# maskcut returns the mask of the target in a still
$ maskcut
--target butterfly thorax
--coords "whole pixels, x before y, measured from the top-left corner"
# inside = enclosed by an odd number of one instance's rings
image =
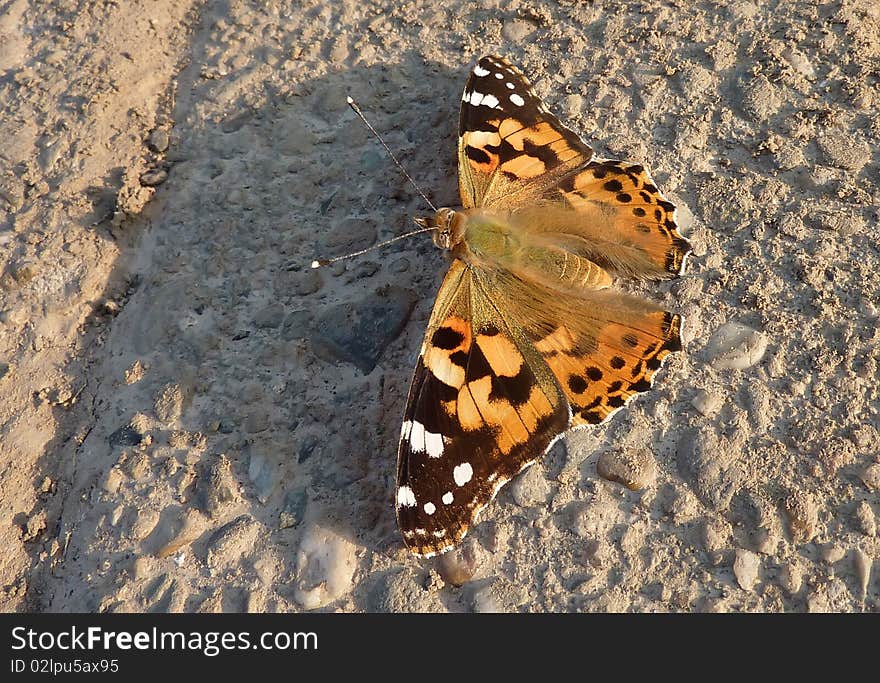
[[[486,272],[509,272],[525,281],[532,281],[563,293],[574,293],[583,289],[601,289],[610,285],[612,278],[604,269],[592,261],[566,247],[559,233],[547,227],[534,212],[522,212],[482,207],[457,210],[445,207],[439,209],[432,218],[418,219],[420,225],[437,228],[433,234],[434,244],[473,267],[479,268]]]

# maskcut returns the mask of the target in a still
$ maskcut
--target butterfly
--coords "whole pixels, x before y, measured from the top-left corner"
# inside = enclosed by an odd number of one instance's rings
[[[503,485],[544,454],[567,430],[603,423],[636,395],[648,390],[666,355],[681,349],[681,317],[649,301],[611,288],[613,275],[656,280],[682,275],[691,248],[676,226],[674,205],[663,196],[641,164],[597,158],[589,146],[548,111],[522,72],[503,57],[482,56],[471,71],[462,98],[459,123],[458,158],[461,209],[442,208],[416,222],[432,230],[433,242],[451,255],[451,264],[438,292],[411,383],[402,426],[397,465],[396,514],[405,543],[417,555],[428,557],[454,548]]]

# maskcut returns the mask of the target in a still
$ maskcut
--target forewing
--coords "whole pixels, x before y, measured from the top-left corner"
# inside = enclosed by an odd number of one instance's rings
[[[481,58],[473,68],[463,93],[459,126],[459,180],[462,205],[466,208],[503,204],[508,207],[527,203],[553,185],[562,176],[587,162],[592,156],[592,149],[548,111],[523,73],[504,58],[491,55]]]
[[[396,504],[398,522],[407,546],[418,555],[429,556],[445,551],[462,539],[475,519],[503,485],[542,454],[569,425],[568,405],[544,360],[523,337],[521,332],[505,320],[479,283],[476,275],[459,261],[454,261],[439,293],[415,371],[405,413],[398,456]]]

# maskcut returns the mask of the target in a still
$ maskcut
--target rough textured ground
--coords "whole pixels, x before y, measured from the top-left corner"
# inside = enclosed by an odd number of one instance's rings
[[[0,0],[0,544],[0,607],[6,610],[93,611],[384,610],[476,611],[876,611],[880,605],[880,450],[878,381],[880,293],[880,11],[876,2],[459,2],[321,2]],[[402,232],[423,206],[344,104],[351,92],[437,204],[456,203],[455,120],[468,66],[484,52],[500,52],[523,66],[551,107],[606,155],[644,162],[673,201],[697,252],[686,278],[645,290],[685,315],[687,351],[668,362],[656,388],[600,428],[575,434],[501,494],[458,552],[425,564],[407,556],[396,529],[392,505],[396,443],[409,375],[445,262],[428,240],[418,238],[323,271],[308,270],[310,259],[350,251]],[[602,477],[634,479],[638,492]]]

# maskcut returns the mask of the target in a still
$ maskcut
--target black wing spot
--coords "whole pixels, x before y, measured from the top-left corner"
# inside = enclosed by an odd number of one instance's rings
[[[582,394],[587,388],[589,386],[585,379],[582,376],[571,374],[568,379],[568,385],[571,391],[576,394]]]
[[[646,211],[643,208],[639,207],[635,207],[633,210],[633,214],[638,217],[643,217],[646,215]]]
[[[638,345],[638,341],[635,335],[629,333],[623,334],[622,340],[625,344],[635,349]]]
[[[466,351],[459,350],[449,356],[449,360],[458,367],[465,368],[468,362],[468,355]]]
[[[598,424],[602,422],[602,418],[600,414],[596,412],[592,411],[585,410],[581,412],[581,417],[587,422],[591,424]]]
[[[493,375],[491,380],[492,388],[489,396],[490,400],[505,399],[515,406],[519,406],[528,402],[531,396],[532,390],[536,383],[536,379],[527,365],[523,364],[517,375],[512,377]]]
[[[618,193],[616,196],[616,200],[622,203],[628,203],[632,201],[632,196],[627,193]]]
[[[644,378],[642,378],[630,385],[631,389],[636,392],[645,392],[651,389],[650,382]]]
[[[625,399],[620,396],[610,396],[607,402],[609,406],[613,408],[617,408],[622,407],[625,403]]]
[[[615,356],[611,358],[609,365],[614,369],[622,369],[625,365],[625,360],[619,356]]]
[[[446,350],[451,350],[459,347],[464,340],[464,336],[461,332],[449,327],[440,327],[432,337],[431,343],[435,347]]]
[[[484,150],[468,145],[465,148],[465,155],[470,159],[476,162],[485,164],[490,163],[491,159],[489,155]]]
[[[618,179],[613,179],[604,183],[603,187],[606,191],[615,193],[620,192],[623,188],[622,184]]]
[[[597,367],[589,367],[586,371],[586,375],[590,380],[594,381],[598,381],[602,379],[603,375],[602,371]]]

